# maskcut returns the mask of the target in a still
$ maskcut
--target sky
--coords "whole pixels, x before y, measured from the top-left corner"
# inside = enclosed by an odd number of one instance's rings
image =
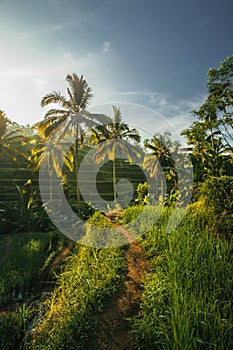
[[[4,111],[10,119],[19,123],[32,125],[44,117],[45,109],[40,107],[41,97],[54,90],[66,93],[66,75],[75,72],[78,76],[82,74],[93,91],[93,98],[89,108],[91,112],[102,111],[112,115],[112,104],[120,107],[125,121],[145,131],[145,136],[173,127],[177,132],[188,127],[193,119],[190,111],[199,107],[207,95],[206,83],[207,79],[206,75],[210,67],[216,67],[233,53],[233,23],[232,19],[233,7],[233,0],[74,0],[0,0],[0,109]]]

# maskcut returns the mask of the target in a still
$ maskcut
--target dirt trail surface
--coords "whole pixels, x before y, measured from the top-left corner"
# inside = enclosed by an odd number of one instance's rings
[[[70,251],[73,244],[73,241],[69,241],[67,246],[58,254],[48,267],[41,277],[42,280],[46,280],[53,269],[59,265],[59,264],[63,259]]]
[[[139,246],[137,242],[133,241],[129,245],[126,255],[127,268],[128,272],[124,284],[124,288],[120,290],[118,294],[112,299],[110,301],[104,311],[97,315],[97,339],[93,339],[92,343],[88,346],[87,350],[130,350],[134,350],[130,336],[131,327],[129,318],[130,318],[138,314],[139,310],[139,305],[142,292],[142,281],[148,270],[149,263],[145,256],[143,249]],[[121,226],[115,224],[114,226],[122,232],[128,240],[132,240],[130,233]]]

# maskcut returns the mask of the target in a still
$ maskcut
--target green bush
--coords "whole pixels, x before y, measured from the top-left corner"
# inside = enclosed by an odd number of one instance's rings
[[[85,236],[82,238],[81,243],[91,247],[100,248],[108,248],[113,247],[122,246],[126,244],[125,238],[119,230],[115,229],[111,223],[107,221],[106,217],[100,212],[96,211],[91,218],[87,221],[85,229]]]
[[[197,224],[204,228],[207,227],[209,231],[215,234],[223,235],[227,237],[233,234],[233,177],[224,176],[219,178],[215,177],[208,178],[200,187],[198,195],[198,201],[189,206],[189,211],[195,216]]]
[[[140,203],[144,203],[146,200],[148,193],[148,183],[146,182],[142,183],[139,183],[137,187],[137,198],[139,202]]]
[[[17,201],[0,201],[0,233],[3,234],[23,232],[47,232],[53,229],[54,227],[49,218],[43,206],[41,201],[36,198],[28,208],[26,201],[24,204]]]
[[[80,201],[78,204],[77,201],[72,200],[71,202],[70,200],[70,204],[73,211],[78,214],[80,218],[86,221],[87,220],[92,216],[95,211],[95,209],[91,207],[91,205],[90,204],[85,202],[86,201]]]
[[[135,206],[129,206],[126,208],[125,209],[123,213],[122,220],[123,223],[126,224],[130,223],[130,222],[138,217],[144,209],[144,207],[143,205],[137,206],[133,205]]]

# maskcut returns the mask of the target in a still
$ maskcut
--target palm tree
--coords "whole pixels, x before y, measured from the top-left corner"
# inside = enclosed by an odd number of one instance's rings
[[[38,171],[41,167],[46,168],[48,172],[50,180],[49,187],[49,199],[52,200],[52,187],[53,185],[52,176],[55,172],[58,177],[62,177],[63,173],[62,171],[63,167],[63,163],[67,166],[69,170],[73,170],[73,156],[70,151],[66,153],[53,137],[46,137],[43,131],[38,128],[38,133],[36,136],[36,141],[35,148],[31,152],[31,156],[30,158],[34,172]]]
[[[110,122],[105,125],[99,125],[92,129],[92,133],[90,139],[90,144],[97,144],[98,146],[97,150],[94,156],[94,160],[97,164],[107,159],[112,161],[113,167],[113,192],[114,202],[116,203],[117,199],[116,180],[116,157],[123,158],[127,157],[131,164],[133,161],[133,155],[140,156],[140,153],[138,148],[130,144],[126,141],[133,140],[139,143],[140,139],[140,135],[136,129],[130,129],[128,125],[122,121],[121,113],[119,108],[113,106],[113,117]]]
[[[84,136],[84,126],[91,128],[99,123],[107,122],[110,119],[101,114],[92,114],[86,110],[87,107],[92,96],[91,90],[82,74],[80,78],[74,73],[71,75],[67,75],[66,80],[68,84],[67,91],[68,98],[64,97],[61,93],[55,91],[46,95],[42,98],[41,105],[43,107],[52,104],[57,104],[60,108],[55,109],[51,109],[46,113],[43,121],[39,123],[40,129],[45,132],[45,137],[49,137],[57,132],[59,140],[66,135],[69,134],[75,135],[75,161],[76,183],[76,192],[78,203],[80,200],[80,193],[78,183],[78,160],[79,140],[81,145],[83,144]]]
[[[22,132],[18,129],[9,130],[9,125],[12,124],[5,114],[1,109],[0,112],[0,158],[4,155],[11,159],[11,160],[16,161],[15,157],[17,153],[20,153],[16,145],[16,143],[23,140]]]
[[[151,177],[155,177],[159,171],[159,164],[165,174],[165,179],[169,181],[173,184],[172,188],[175,184],[177,175],[176,173],[174,160],[171,153],[177,152],[180,145],[178,141],[172,141],[170,132],[166,132],[163,134],[155,134],[152,139],[146,139],[144,142],[144,148],[151,152],[145,156],[142,165],[149,173]]]

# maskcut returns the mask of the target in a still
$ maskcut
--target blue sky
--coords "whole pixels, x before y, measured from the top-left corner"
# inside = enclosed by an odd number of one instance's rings
[[[45,112],[40,106],[41,97],[53,90],[58,90],[64,93],[66,88],[65,77],[68,73],[82,74],[92,88],[94,96],[91,105],[91,110],[99,110],[103,107],[94,107],[105,103],[109,110],[112,103],[121,106],[124,118],[128,122],[153,133],[159,131],[155,128],[162,124],[162,119],[170,122],[178,131],[189,126],[192,116],[188,113],[199,106],[206,96],[206,73],[210,67],[216,67],[228,56],[232,55],[233,26],[232,22],[233,4],[232,0],[213,1],[207,0],[123,0],[118,1],[108,0],[42,0],[38,1],[22,0],[0,0],[0,42],[1,46],[0,65],[0,109],[4,110],[9,118],[21,124],[32,124],[43,118]],[[137,109],[124,107],[128,103],[144,106]],[[163,116],[160,120],[157,115]]]

